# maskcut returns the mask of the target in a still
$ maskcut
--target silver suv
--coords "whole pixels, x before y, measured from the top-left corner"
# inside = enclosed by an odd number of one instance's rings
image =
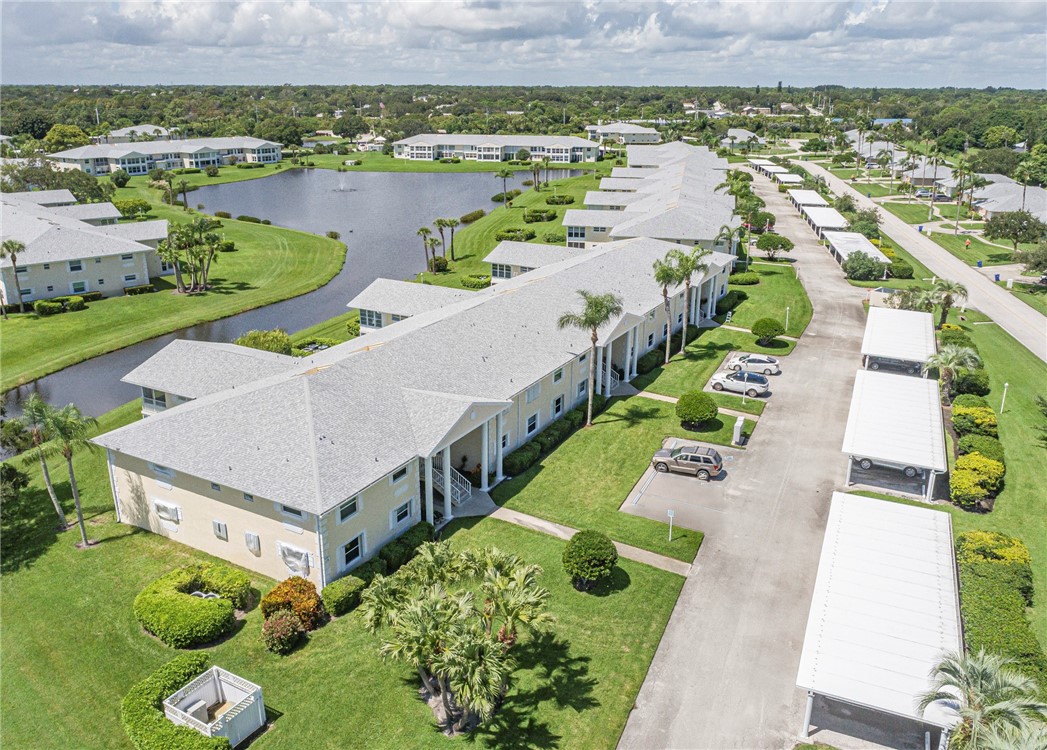
[[[717,391],[730,391],[745,394],[750,397],[755,397],[765,394],[769,389],[769,382],[767,377],[761,374],[743,371],[737,372],[719,372],[713,375],[710,381],[711,387]]]
[[[683,446],[672,449],[662,449],[656,452],[651,462],[657,472],[672,472],[690,474],[707,481],[712,477],[721,474],[723,462],[719,453],[712,448],[700,446]]]

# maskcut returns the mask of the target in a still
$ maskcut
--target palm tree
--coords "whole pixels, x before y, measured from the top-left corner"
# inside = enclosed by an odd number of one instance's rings
[[[956,163],[953,173],[956,184],[956,211],[953,224],[954,235],[958,235],[960,219],[960,210],[962,203],[964,193],[968,182],[972,180],[973,172],[969,161],[964,157],[960,157]]]
[[[732,254],[735,254],[735,250],[737,246],[741,241],[744,236],[744,229],[741,225],[734,227],[725,224],[721,226],[716,237],[714,238],[714,242],[718,242],[722,240],[726,241],[730,246]]]
[[[443,256],[446,257],[447,250],[444,231],[446,227],[446,219],[438,218],[433,222],[439,234],[440,240],[439,240]]]
[[[681,344],[680,353],[684,354],[687,343],[687,329],[689,322],[690,292],[692,277],[696,274],[704,274],[708,267],[708,261],[704,259],[712,253],[706,248],[696,245],[688,251],[680,250],[670,251],[675,254],[676,265],[684,285],[683,323],[681,333]]]
[[[545,177],[544,183],[547,187],[549,183],[549,171],[550,171],[552,162],[548,157],[544,157],[541,161],[541,166],[544,171]]]
[[[427,237],[424,241],[426,248],[427,258],[431,252],[432,264],[429,268],[430,271],[435,272],[436,270],[436,249],[439,244],[439,240],[434,237]]]
[[[484,616],[488,635],[492,634],[495,617],[501,619],[502,625],[497,635],[499,641],[509,648],[516,642],[519,626],[524,625],[531,629],[537,629],[555,620],[545,609],[549,594],[548,590],[538,585],[537,578],[543,571],[538,565],[518,565],[509,574],[493,567],[487,571],[480,591],[489,605],[484,607]]]
[[[496,178],[502,179],[503,185],[502,198],[503,196],[503,205],[506,209],[508,207],[507,184],[507,180],[513,177],[513,171],[506,168],[504,168],[495,173]]]
[[[15,288],[18,298],[19,312],[25,313],[24,301],[21,292],[17,269],[17,255],[22,253],[25,249],[25,245],[21,241],[12,238],[3,241],[0,247],[0,260],[10,259],[15,283]],[[3,314],[6,319],[6,306]]]
[[[430,245],[429,240],[432,234],[432,230],[428,227],[422,227],[415,233],[422,238],[425,257],[425,268],[430,269],[431,267],[429,261],[429,253]]]
[[[429,660],[438,649],[440,638],[439,618],[434,616],[432,611],[435,604],[433,597],[424,597],[410,600],[403,609],[398,612],[393,626],[391,639],[383,642],[378,653],[385,658],[408,663],[415,668],[426,690],[434,697],[440,692],[429,673]]]
[[[943,278],[939,278],[934,283],[931,290],[934,294],[937,302],[941,307],[938,328],[942,328],[946,322],[949,311],[954,304],[959,301],[965,301],[968,297],[968,291],[965,286],[958,282]]]
[[[73,465],[73,454],[76,449],[81,448],[93,449],[93,445],[88,440],[89,433],[98,423],[95,418],[83,415],[73,403],[59,409],[51,408],[47,411],[44,425],[46,432],[50,434],[55,442],[48,452],[61,454],[66,460],[71,489],[77,514],[77,521],[81,534],[82,547],[87,548],[89,544],[86,533],[81,502]]]
[[[591,342],[589,356],[587,420],[585,426],[592,426],[592,419],[597,342],[599,338],[598,329],[609,322],[613,318],[621,314],[623,309],[622,300],[619,296],[610,293],[604,294],[595,294],[581,289],[578,293],[584,303],[582,312],[568,312],[561,315],[557,322],[558,329],[572,328],[590,332]]]
[[[1047,750],[1047,723],[1038,722],[1033,724],[1027,724],[1018,728],[1006,724],[996,727],[992,727],[986,734],[979,747],[985,750]]]
[[[457,629],[446,648],[433,659],[434,670],[446,677],[447,683],[462,711],[461,717],[455,727],[459,731],[467,728],[474,717],[485,720],[491,716],[507,689],[509,679],[515,667],[515,661],[500,643],[486,634],[482,628],[475,625],[466,625]]]
[[[33,447],[31,452],[22,460],[27,466],[34,458],[39,460],[42,475],[48,493],[59,518],[60,530],[65,531],[68,527],[64,511],[59,502],[50,475],[43,446],[50,437],[46,429],[49,413],[53,408],[34,391],[28,397],[23,404],[22,414],[17,420],[29,433]]]
[[[454,238],[455,230],[460,224],[460,220],[457,218],[444,218],[445,226],[450,230],[450,247],[451,259],[452,261],[456,260],[454,245]]]
[[[671,322],[671,310],[669,294],[669,288],[678,286],[683,280],[673,254],[670,250],[663,259],[656,259],[653,264],[655,282],[661,287],[666,320]],[[667,335],[665,345],[665,358],[664,363],[668,366],[671,356],[671,336]]]
[[[530,166],[530,168],[532,175],[533,187],[536,192],[540,190],[541,184],[540,176],[541,174],[542,165],[540,161],[536,159],[532,159]]]
[[[173,227],[169,231],[167,239],[160,242],[157,249],[158,254],[162,261],[174,267],[176,282],[176,289],[178,293],[185,293],[187,290],[183,279],[181,265],[181,253],[183,249],[179,228]]]
[[[983,748],[982,740],[993,730],[1008,727],[1023,729],[1032,723],[1047,718],[1047,705],[1039,700],[1036,682],[1011,668],[1012,660],[980,650],[976,654],[950,653],[944,655],[932,674],[933,681],[931,689],[920,697],[919,706],[921,712],[936,701],[942,701],[955,707],[961,719],[955,736],[964,746],[977,750]]]
[[[1028,163],[1023,161],[1014,169],[1013,178],[1022,183],[1023,189],[1022,196],[1021,211],[1025,210],[1026,195],[1028,183],[1032,175],[1032,171]]]
[[[928,222],[933,219],[934,211],[934,197],[937,191],[937,173],[941,155],[941,151],[936,143],[932,142],[929,146],[928,153],[932,161],[933,168],[932,175],[932,183],[930,189],[931,193],[931,197],[929,201]]]
[[[981,367],[981,360],[972,348],[953,344],[946,344],[941,347],[938,352],[930,356],[923,366],[924,373],[935,367],[938,371],[941,379],[942,401],[947,406],[951,401],[951,393],[952,383],[958,370],[963,368],[970,369]]]
[[[189,182],[184,179],[180,179],[177,184],[179,193],[181,193],[183,202],[183,210],[189,211],[189,208],[187,195],[189,187]]]

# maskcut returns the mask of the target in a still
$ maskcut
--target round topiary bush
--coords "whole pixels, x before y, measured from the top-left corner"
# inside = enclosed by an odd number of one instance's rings
[[[262,640],[267,650],[281,655],[286,654],[293,650],[300,641],[305,631],[300,619],[292,612],[288,610],[281,610],[274,613],[263,622],[262,631]]]
[[[765,346],[778,336],[784,334],[785,329],[782,323],[772,318],[763,318],[756,321],[751,328],[751,333],[757,337],[759,344]]]
[[[185,648],[215,641],[233,629],[235,622],[234,610],[244,608],[251,592],[249,577],[244,573],[223,565],[201,564],[176,569],[152,582],[134,599],[133,610],[136,618],[144,628],[165,643],[175,648]],[[219,598],[204,598],[192,595],[193,592],[217,594]]]
[[[760,279],[759,274],[751,271],[745,272],[738,272],[730,274],[728,279],[728,283],[734,285],[741,285],[746,286],[760,284]]]
[[[562,559],[565,572],[570,576],[574,587],[580,591],[587,591],[593,588],[603,579],[610,575],[618,559],[617,550],[608,536],[595,530],[583,530],[576,533],[569,541],[564,551]]]
[[[683,394],[676,403],[676,414],[686,428],[696,427],[706,423],[716,418],[718,414],[718,407],[710,395],[701,391],[694,391]]]
[[[326,613],[320,596],[314,583],[300,576],[291,576],[278,584],[261,599],[260,605],[264,618],[269,619],[279,611],[287,610],[296,615],[306,630],[314,630],[326,621]]]

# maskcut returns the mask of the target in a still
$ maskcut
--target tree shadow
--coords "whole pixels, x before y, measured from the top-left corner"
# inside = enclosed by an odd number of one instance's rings
[[[631,583],[631,578],[626,570],[616,565],[612,570],[610,575],[603,579],[596,587],[589,591],[589,595],[600,597],[605,597],[613,595],[627,589]]]
[[[612,415],[606,412],[600,415],[599,420],[594,419],[594,426],[616,422],[624,422],[630,427],[635,426],[649,419],[657,418],[661,415],[659,408],[654,406],[642,406],[636,403],[628,403],[624,409]]]
[[[211,284],[207,292],[215,294],[226,295],[252,290],[257,288],[257,286],[244,281],[229,281],[222,279],[210,279]]]
[[[68,538],[71,545],[78,538],[74,523],[65,531],[58,531],[59,520],[45,488],[32,486],[24,488],[15,499],[6,500],[0,510],[0,573],[11,573],[30,566],[61,538]]]

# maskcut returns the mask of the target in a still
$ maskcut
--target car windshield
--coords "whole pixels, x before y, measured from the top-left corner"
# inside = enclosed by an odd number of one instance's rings
[[[747,377],[750,382],[760,383],[762,384],[768,382],[765,376],[753,373],[748,373]]]
[[[675,458],[679,456],[683,451],[683,449],[681,448],[677,448],[673,450],[672,450],[670,454],[670,457]]]

